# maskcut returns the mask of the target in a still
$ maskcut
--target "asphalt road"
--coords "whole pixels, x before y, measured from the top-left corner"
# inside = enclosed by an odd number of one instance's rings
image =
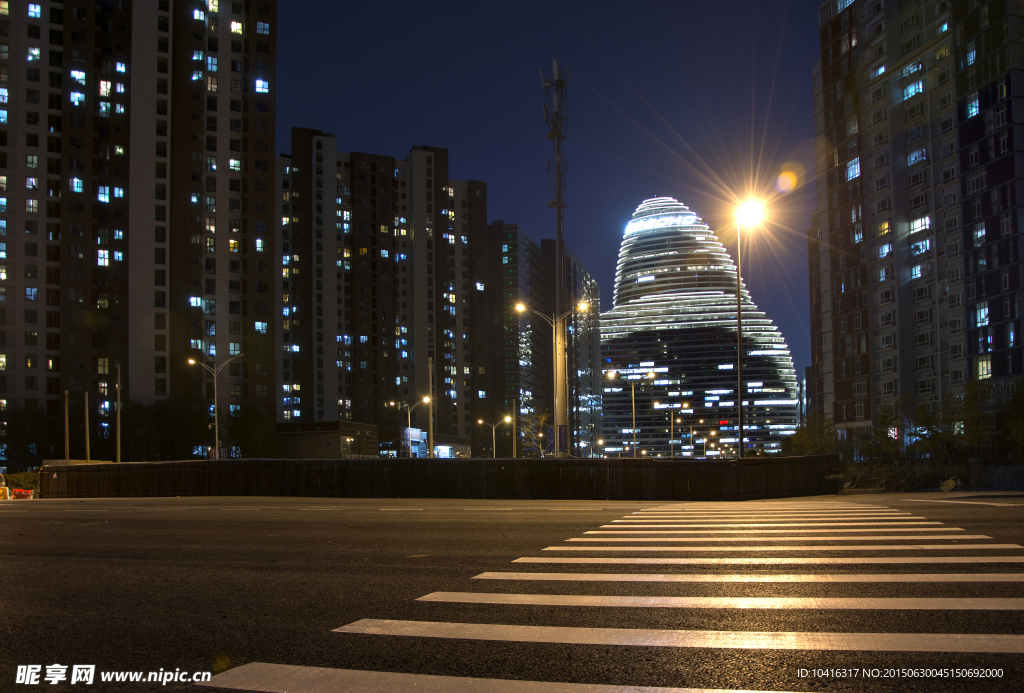
[[[1024,673],[1024,492],[832,496],[737,503],[678,503],[262,498],[95,499],[0,502],[0,690],[220,691],[475,691],[552,693],[563,690],[593,693],[650,687],[774,691],[1020,691]],[[180,683],[103,683],[101,674],[121,671],[215,673],[211,689]],[[94,683],[69,685],[72,665],[95,665]],[[19,666],[40,665],[39,684],[17,684]],[[50,664],[67,665],[67,679],[53,686],[43,678]]]

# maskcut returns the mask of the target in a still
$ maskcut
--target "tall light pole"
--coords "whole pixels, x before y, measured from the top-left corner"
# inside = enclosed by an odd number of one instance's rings
[[[241,358],[245,354],[239,354],[229,358],[219,366],[213,366],[199,362],[194,359],[188,359],[189,365],[198,365],[207,371],[213,377],[214,385],[214,407],[215,429],[215,449],[213,459],[219,459],[219,425],[218,402],[218,392],[217,381],[219,372],[233,360],[237,358]]]
[[[430,402],[430,397],[423,397],[421,401],[411,406],[405,404],[401,407],[407,411],[407,424],[406,435],[408,442],[409,454],[410,452],[410,459],[412,455],[411,434],[411,413],[416,407]]]
[[[738,428],[738,457],[744,457],[743,432],[743,383],[742,374],[743,370],[742,317],[741,253],[742,243],[742,229],[744,225],[751,227],[760,222],[764,213],[763,204],[755,200],[749,199],[741,203],[737,209],[737,288],[737,386]]]
[[[565,342],[564,338],[565,328],[565,319],[576,312],[584,313],[589,310],[589,304],[581,301],[577,306],[561,314],[553,313],[549,316],[537,310],[529,308],[522,303],[516,304],[515,309],[520,313],[528,311],[541,318],[552,327],[553,337],[553,370],[554,374],[553,409],[553,415],[555,427],[555,434],[554,447],[555,457],[564,457],[565,451],[560,449],[560,426],[567,425],[566,394],[566,385],[564,373],[564,369],[561,365],[565,355]]]
[[[641,378],[631,379],[622,377],[618,371],[609,371],[608,376],[609,379],[619,379],[630,385],[631,389],[632,419],[633,445],[634,456],[637,448],[636,437],[636,421],[635,417],[636,413],[635,402],[635,380],[641,380]],[[656,375],[653,371],[643,377],[652,381]]]
[[[504,422],[513,424],[512,449],[513,454],[512,457],[515,458],[517,457],[516,446],[516,429],[514,420],[513,416],[504,416]]]
[[[670,457],[674,459],[674,423],[675,415],[671,403],[667,403],[666,408],[668,409],[670,425]],[[655,400],[654,404],[656,409],[659,405],[659,402]]]
[[[512,417],[506,416],[503,420],[495,423],[486,422],[481,419],[478,419],[478,424],[487,425],[492,428],[492,459],[496,457],[496,436],[495,432],[497,426],[503,423],[509,423]]]

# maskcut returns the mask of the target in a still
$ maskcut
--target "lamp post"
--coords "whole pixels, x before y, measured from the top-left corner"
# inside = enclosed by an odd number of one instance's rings
[[[516,428],[513,417],[509,415],[504,417],[504,422],[513,424],[512,449],[513,454],[512,457],[515,458],[517,457],[516,444],[516,439],[517,435]]]
[[[410,407],[407,403],[403,407],[407,413],[407,425],[406,436],[408,440],[409,455],[412,456],[411,433],[411,412],[417,407],[422,404],[426,404],[430,402],[430,397],[424,397],[420,401]]]
[[[478,419],[478,424],[487,425],[492,428],[492,458],[496,458],[496,436],[495,432],[497,426],[503,423],[511,423],[511,416],[505,416],[503,420],[494,423],[486,422],[481,419]]]
[[[190,358],[187,362],[191,365],[197,365],[203,368],[213,377],[214,391],[214,407],[215,429],[215,450],[213,459],[219,459],[219,425],[218,402],[218,394],[217,381],[219,372],[233,360],[237,358],[241,358],[245,354],[238,354],[231,357],[219,366],[214,366],[202,363]]]
[[[665,407],[669,410],[670,432],[670,457],[674,459],[674,423],[675,415],[672,406],[669,402]],[[654,404],[656,409],[659,405],[659,402],[655,400]]]
[[[636,383],[632,380],[639,380],[642,378],[633,379],[623,378],[620,372],[611,370],[608,374],[609,379],[619,379],[630,385],[631,389],[632,419],[633,445],[634,455],[637,447],[636,438],[636,419],[635,396],[635,387]],[[649,372],[644,378],[651,380],[655,377],[654,372]]]
[[[560,449],[560,427],[567,425],[565,369],[563,363],[565,349],[564,345],[565,319],[576,312],[584,313],[588,311],[589,307],[588,303],[581,301],[577,306],[559,315],[553,313],[549,315],[528,307],[522,303],[517,303],[514,308],[520,313],[528,311],[540,317],[552,327],[553,337],[553,371],[554,375],[553,410],[555,434],[554,447],[555,457],[564,457],[565,451]]]
[[[764,211],[762,203],[752,199],[748,199],[741,203],[736,211],[737,219],[737,312],[737,396],[738,418],[738,457],[743,457],[744,448],[743,443],[743,396],[742,375],[743,369],[742,346],[742,301],[741,268],[742,230],[744,225],[750,227],[760,222],[763,216]]]

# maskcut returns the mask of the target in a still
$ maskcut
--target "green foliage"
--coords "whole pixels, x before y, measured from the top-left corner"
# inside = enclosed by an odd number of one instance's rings
[[[7,487],[12,488],[39,490],[39,472],[17,472],[3,475]]]
[[[1012,450],[1015,455],[1020,455],[1024,450],[1024,379],[1016,381],[1012,397],[1000,417],[1000,431],[1004,437],[1004,441]]]
[[[836,430],[832,418],[823,416],[820,412],[811,412],[804,423],[795,433],[784,440],[782,444],[782,455],[807,455],[831,453],[836,451]]]

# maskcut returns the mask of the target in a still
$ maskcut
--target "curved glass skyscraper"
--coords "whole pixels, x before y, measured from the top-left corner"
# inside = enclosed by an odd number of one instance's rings
[[[715,457],[735,455],[738,432],[736,266],[714,233],[690,208],[672,198],[660,197],[643,201],[626,227],[618,258],[613,309],[601,315],[601,342],[604,376],[602,429],[605,455]],[[797,384],[790,351],[777,327],[754,304],[744,286],[742,293],[744,438],[748,452],[750,448],[778,453],[782,438],[796,430]]]

